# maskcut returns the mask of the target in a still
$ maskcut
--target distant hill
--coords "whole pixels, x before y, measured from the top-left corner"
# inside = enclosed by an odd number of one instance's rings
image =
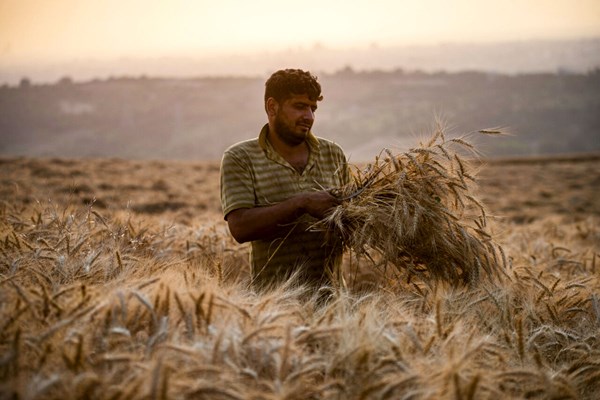
[[[508,156],[600,151],[600,70],[596,69],[585,73],[543,73],[508,75],[478,72],[432,73],[399,70],[362,72],[347,68],[334,73],[319,75],[325,99],[319,106],[314,132],[341,144],[353,161],[370,160],[384,147],[406,148],[428,133],[436,115],[442,116],[456,134],[497,126],[508,127],[515,135],[482,142],[481,146],[487,156]],[[262,102],[264,78],[153,79],[141,78],[115,78],[76,83],[67,77],[54,84],[38,85],[25,80],[18,86],[0,87],[0,156],[20,155],[52,157],[110,157],[154,159],[218,160],[225,148],[237,141],[255,136],[266,120]]]
[[[587,38],[555,40],[528,40],[491,43],[443,43],[427,45],[382,46],[374,42],[369,46],[357,46],[345,48],[334,48],[318,43],[275,51],[268,48],[259,53],[242,53],[214,55],[199,53],[189,53],[179,56],[161,56],[141,58],[125,57],[114,59],[78,59],[59,62],[45,63],[40,61],[16,64],[5,58],[0,58],[0,83],[17,84],[24,76],[35,82],[56,82],[64,76],[69,76],[78,82],[99,78],[104,79],[117,76],[143,76],[181,78],[205,76],[266,76],[277,69],[289,67],[308,69],[319,74],[333,73],[349,66],[358,71],[380,70],[391,71],[401,68],[408,71],[436,72],[440,71],[455,72],[473,70],[504,74],[573,72],[586,73],[600,66],[600,37]]]

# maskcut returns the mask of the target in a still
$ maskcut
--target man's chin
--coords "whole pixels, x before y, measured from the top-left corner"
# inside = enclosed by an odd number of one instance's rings
[[[306,129],[308,130],[302,130],[298,133],[297,137],[298,135],[299,139],[300,137],[302,142],[306,140],[307,139],[310,132],[310,129]]]
[[[302,144],[306,141],[308,135],[308,131],[306,132],[299,132],[293,135],[287,135],[282,137],[283,141],[290,146],[294,147],[298,146]]]

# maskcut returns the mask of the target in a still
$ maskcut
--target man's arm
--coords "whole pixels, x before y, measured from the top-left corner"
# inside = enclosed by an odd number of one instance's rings
[[[255,240],[272,238],[283,229],[284,225],[288,224],[294,221],[303,214],[308,214],[319,219],[323,218],[330,209],[338,205],[339,201],[333,196],[324,190],[317,192],[307,192],[296,195],[280,203],[270,206],[250,208],[242,208],[231,211],[226,217],[230,231],[235,240],[241,243]]]

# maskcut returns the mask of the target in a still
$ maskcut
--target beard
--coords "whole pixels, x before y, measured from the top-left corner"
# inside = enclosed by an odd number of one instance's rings
[[[274,125],[276,132],[277,136],[284,142],[288,145],[294,147],[304,143],[308,134],[308,130],[305,134],[295,132],[293,128],[278,114],[275,118]]]

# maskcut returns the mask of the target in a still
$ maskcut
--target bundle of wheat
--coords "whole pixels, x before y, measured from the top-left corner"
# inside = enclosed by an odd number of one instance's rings
[[[334,189],[333,193],[344,202],[332,213],[315,225],[316,229],[327,231],[328,240],[342,242],[343,246],[359,255],[369,256],[370,250],[374,250],[381,256],[377,258],[382,265],[391,264],[400,270],[435,279],[442,279],[455,284],[461,282],[472,282],[478,279],[481,271],[492,277],[506,262],[502,249],[493,242],[491,236],[486,230],[486,213],[484,207],[474,196],[473,192],[475,180],[471,163],[467,162],[466,155],[478,155],[475,147],[467,140],[469,135],[446,140],[443,127],[439,125],[430,139],[407,152],[397,155],[386,149],[364,170],[357,169],[353,174],[352,182],[343,187]],[[483,134],[501,134],[498,129],[478,131]]]

